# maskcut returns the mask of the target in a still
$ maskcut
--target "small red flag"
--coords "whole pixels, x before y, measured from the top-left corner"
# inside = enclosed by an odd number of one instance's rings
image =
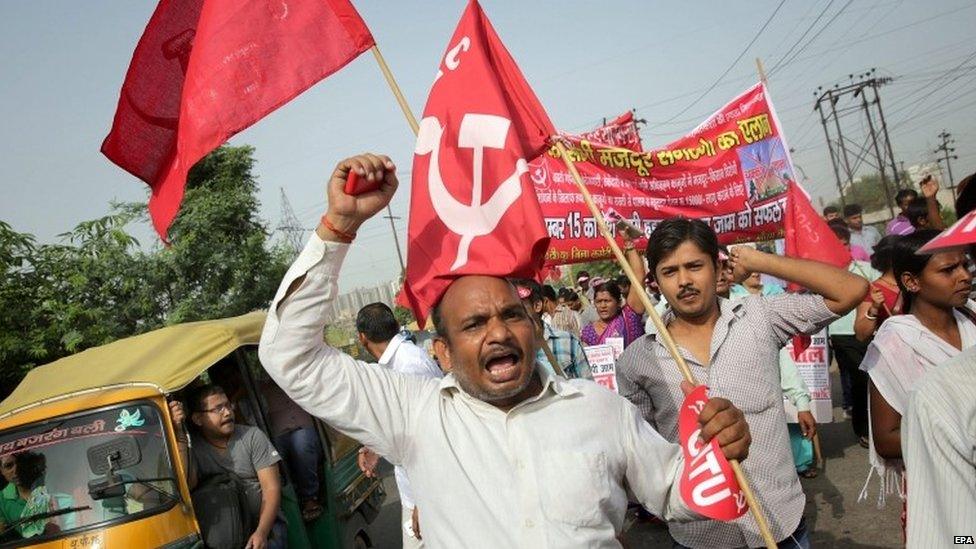
[[[420,125],[414,160],[408,238],[408,261],[405,284],[399,302],[412,308],[420,324],[454,278],[470,274],[526,277],[537,278],[549,240],[526,162],[545,149],[549,137],[555,134],[551,121],[476,1],[471,1],[462,16],[437,73]]]
[[[374,45],[373,37],[352,5],[346,0],[290,0],[286,2],[268,2],[256,0],[161,0],[137,45],[122,87],[112,129],[100,149],[110,160],[151,186],[149,209],[155,229],[164,240],[182,201],[187,173],[197,161],[238,132],[245,129]]]
[[[817,214],[804,190],[794,181],[788,183],[787,209],[784,222],[785,244],[785,256],[818,261],[830,264],[840,268],[847,268],[852,260],[851,254],[830,228],[824,219]],[[793,337],[794,350],[793,348],[794,359],[810,345],[811,337],[801,334]],[[790,281],[788,289],[796,292],[801,288]]]
[[[976,243],[976,209],[961,218],[950,227],[938,235],[919,249],[918,253],[923,254],[929,254],[956,249],[963,249]]]
[[[701,430],[698,420],[701,412],[709,399],[706,386],[700,385],[686,396],[679,413],[679,434],[681,447],[684,457],[684,465],[679,483],[680,494],[686,505],[692,510],[706,517],[717,520],[728,521],[741,517],[748,509],[748,505],[732,469],[720,447],[717,439],[713,438],[707,445],[702,443],[699,437]]]
[[[842,268],[847,268],[852,260],[850,252],[841,242],[823,219],[813,208],[807,195],[795,182],[789,182],[786,214],[784,222],[785,240],[785,252],[787,256],[824,262]]]

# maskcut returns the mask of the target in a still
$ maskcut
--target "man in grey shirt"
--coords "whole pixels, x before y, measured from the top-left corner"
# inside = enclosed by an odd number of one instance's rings
[[[755,271],[795,282],[820,295],[749,296],[733,302],[716,296],[719,245],[714,231],[701,221],[675,217],[662,222],[650,236],[646,259],[668,306],[662,318],[697,380],[709,386],[711,397],[724,397],[738,404],[745,414],[753,439],[753,451],[743,464],[780,547],[809,547],[802,513],[806,502],[794,468],[780,389],[779,351],[794,334],[816,332],[834,319],[857,306],[868,290],[865,279],[826,264],[765,254],[748,247],[733,248],[729,260],[736,283]],[[637,406],[646,420],[669,441],[678,441],[677,412],[683,400],[680,371],[655,332],[631,344],[617,362],[618,391]],[[668,525],[676,547],[752,547],[764,545],[751,514],[730,522],[704,520]]]
[[[281,459],[266,435],[256,427],[236,424],[232,405],[221,387],[214,385],[203,385],[193,391],[189,400],[191,411],[190,419],[197,428],[198,435],[193,435],[192,454],[183,461],[191,491],[202,480],[214,475],[229,473],[239,478],[245,486],[250,516],[258,518],[257,524],[246,545],[247,549],[286,548],[286,526],[280,514],[281,495],[277,464]],[[180,405],[171,405],[171,416],[178,439],[185,440],[186,435],[182,430],[185,415]]]

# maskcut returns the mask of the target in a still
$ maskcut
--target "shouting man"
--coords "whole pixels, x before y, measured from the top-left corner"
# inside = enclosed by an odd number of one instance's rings
[[[415,491],[424,540],[430,547],[617,547],[630,491],[649,509],[668,520],[696,519],[683,503],[677,485],[682,465],[681,450],[649,427],[632,404],[592,382],[557,378],[536,365],[537,350],[533,321],[512,285],[502,277],[466,275],[454,280],[431,313],[439,334],[434,347],[448,375],[440,380],[401,375],[386,369],[366,367],[322,341],[327,304],[336,297],[340,266],[360,225],[388,205],[398,184],[393,163],[386,157],[366,154],[339,162],[328,184],[328,212],[286,275],[271,306],[260,345],[261,362],[278,384],[305,409],[404,468]],[[728,458],[745,459],[751,439],[742,413],[726,399],[711,399],[701,414],[703,440],[716,439]],[[350,170],[370,181],[382,181],[381,189],[354,197],[342,190]]]

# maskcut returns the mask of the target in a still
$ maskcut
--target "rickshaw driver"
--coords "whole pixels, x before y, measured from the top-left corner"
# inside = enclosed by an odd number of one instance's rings
[[[443,367],[452,372],[442,380],[422,379],[364,365],[323,343],[327,304],[336,297],[339,268],[359,225],[386,207],[398,186],[393,164],[388,157],[366,154],[340,161],[328,184],[328,211],[301,254],[288,271],[269,310],[260,345],[260,361],[279,386],[305,409],[404,468],[415,487],[424,541],[434,547],[536,547],[617,546],[627,505],[628,487],[649,510],[669,521],[697,518],[683,503],[677,486],[682,465],[680,448],[667,442],[645,422],[632,404],[590,381],[560,379],[535,366],[536,342],[532,320],[509,281],[495,276],[461,276],[451,284],[432,313],[439,334],[434,346]],[[702,440],[716,439],[727,458],[746,458],[751,437],[743,415],[726,399],[711,399],[700,415]],[[341,190],[351,169],[369,181],[382,181],[381,189],[352,197]]]

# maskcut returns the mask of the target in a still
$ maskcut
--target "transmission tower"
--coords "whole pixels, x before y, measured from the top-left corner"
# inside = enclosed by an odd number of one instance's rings
[[[279,223],[275,230],[275,232],[280,234],[284,242],[295,251],[296,254],[302,250],[304,244],[306,229],[301,224],[297,217],[282,186],[280,189],[281,203],[281,210]]]
[[[936,154],[943,154],[942,158],[937,158],[937,163],[945,162],[948,174],[949,186],[952,192],[952,196],[956,196],[954,182],[951,169],[950,159],[958,159],[958,156],[949,153],[954,153],[955,148],[949,146],[956,141],[950,136],[952,135],[944,130],[938,136],[942,143],[933,152]]]
[[[849,75],[850,83],[846,85],[835,84],[833,88],[818,87],[814,94],[816,101],[814,109],[819,112],[824,131],[842,205],[845,205],[843,187],[852,183],[860,165],[864,163],[873,168],[879,173],[889,211],[894,216],[893,192],[902,186],[887,129],[878,89],[891,81],[891,78],[874,77],[875,69],[859,75]],[[853,116],[866,122],[866,134],[863,144],[851,139],[852,129],[844,130],[840,120]]]

